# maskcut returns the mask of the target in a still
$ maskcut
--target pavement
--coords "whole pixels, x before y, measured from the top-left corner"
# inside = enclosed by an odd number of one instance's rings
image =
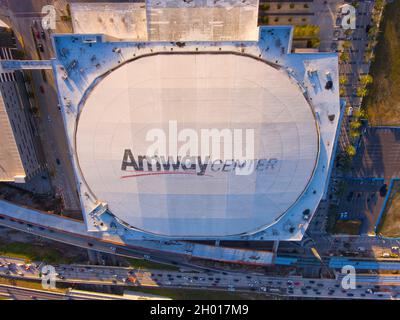
[[[367,177],[389,179],[400,177],[400,146],[399,142],[400,138],[400,128],[390,127],[372,127],[366,129],[364,133],[356,156],[353,163],[354,170],[353,175],[357,177]]]
[[[311,24],[320,26],[320,32],[319,37],[321,41],[320,46],[320,51],[327,52],[332,52],[331,45],[333,41],[333,30],[336,23],[336,16],[340,5],[343,4],[343,1],[336,1],[314,0],[311,5],[312,11],[316,13],[311,20]]]
[[[312,20],[312,24],[320,26],[320,32],[319,36],[321,41],[320,47],[320,51],[330,51],[342,52],[344,41],[348,41],[352,44],[349,49],[350,61],[346,62],[339,62],[340,76],[346,76],[348,80],[348,84],[346,85],[344,99],[354,108],[361,105],[361,99],[355,95],[356,90],[360,83],[359,79],[360,75],[364,75],[369,73],[370,63],[364,60],[365,49],[368,42],[368,37],[366,28],[371,22],[372,9],[374,5],[375,1],[358,1],[359,6],[356,9],[356,28],[350,36],[345,36],[345,30],[341,26],[341,6],[347,2],[340,0],[333,0],[329,1],[321,0],[314,0],[312,6],[315,15]],[[342,130],[339,143],[342,150],[350,143],[350,138],[348,135],[349,119],[346,113],[342,125]]]

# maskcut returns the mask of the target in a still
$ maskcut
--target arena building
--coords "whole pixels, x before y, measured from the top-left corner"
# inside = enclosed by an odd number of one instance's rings
[[[300,240],[325,193],[332,165],[332,156],[336,143],[336,135],[341,116],[339,100],[338,59],[334,53],[291,53],[292,27],[254,27],[259,39],[216,41],[212,37],[202,41],[175,39],[168,41],[123,41],[100,34],[54,35],[53,40],[57,57],[53,62],[64,121],[86,224],[89,231],[121,234],[127,239]]]

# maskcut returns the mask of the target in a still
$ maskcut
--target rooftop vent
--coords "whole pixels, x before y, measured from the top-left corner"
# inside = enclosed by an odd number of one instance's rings
[[[333,82],[332,80],[328,80],[326,83],[325,88],[327,90],[331,90],[333,87]]]

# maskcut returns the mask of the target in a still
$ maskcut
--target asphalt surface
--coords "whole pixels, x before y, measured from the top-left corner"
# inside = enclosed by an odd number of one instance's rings
[[[400,177],[400,128],[371,127],[367,129],[363,135],[358,152],[353,164],[354,168],[354,175],[357,177],[367,177],[388,179]]]

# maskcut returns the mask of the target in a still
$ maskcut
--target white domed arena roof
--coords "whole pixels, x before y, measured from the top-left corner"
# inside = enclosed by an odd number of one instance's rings
[[[76,153],[82,176],[96,199],[106,202],[110,211],[116,216],[133,227],[154,234],[181,237],[211,237],[250,233],[272,224],[288,210],[302,195],[312,178],[319,154],[319,133],[312,110],[297,84],[284,71],[254,57],[231,53],[171,53],[149,55],[126,63],[103,77],[91,91],[82,105],[76,131]],[[166,156],[176,156],[173,145],[176,139],[168,140],[175,125],[177,133],[185,137],[186,129],[198,133],[198,146],[203,142],[201,134],[202,129],[214,129],[232,133],[233,141],[237,141],[235,132],[243,133],[242,147],[246,148],[246,129],[254,132],[254,170],[246,174],[238,174],[232,156],[222,148],[227,140],[221,139],[219,145],[223,150],[219,156],[210,149],[210,161],[202,172],[188,165],[175,167],[154,164],[149,168],[144,161],[140,167],[140,156],[149,156],[149,146],[154,143],[148,139],[155,132],[164,132],[167,140]],[[177,141],[177,149],[181,148],[187,140]]]

